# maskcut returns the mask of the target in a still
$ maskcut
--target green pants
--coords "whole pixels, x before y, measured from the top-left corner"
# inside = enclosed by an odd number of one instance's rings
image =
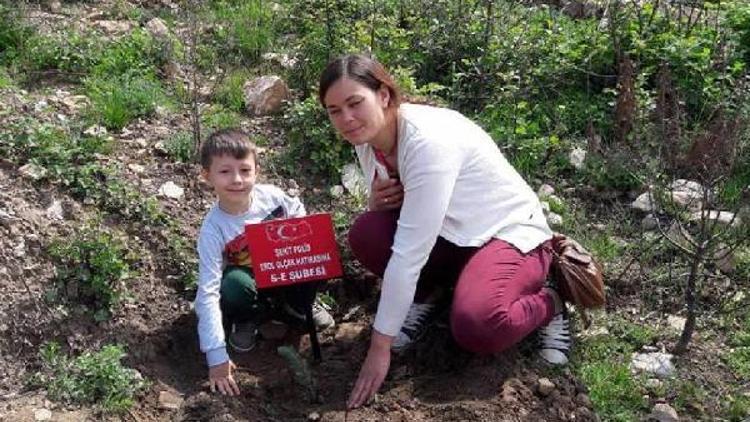
[[[283,303],[287,303],[292,307],[300,311],[304,310],[305,305],[312,303],[318,283],[307,283],[297,286],[279,287],[258,291],[252,272],[249,268],[240,266],[227,266],[223,273],[220,290],[220,306],[225,324],[228,328],[232,323],[252,320],[259,321],[273,316],[273,312]]]

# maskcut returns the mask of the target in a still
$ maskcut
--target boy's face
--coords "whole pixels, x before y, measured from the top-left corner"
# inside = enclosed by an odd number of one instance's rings
[[[250,195],[257,178],[257,165],[251,153],[246,158],[238,159],[228,155],[216,156],[212,158],[210,167],[202,171],[203,176],[213,188],[219,200],[219,204],[223,210],[232,214],[239,214],[248,210],[250,203]]]

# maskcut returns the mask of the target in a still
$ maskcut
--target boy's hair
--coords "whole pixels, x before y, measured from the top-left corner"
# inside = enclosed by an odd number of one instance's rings
[[[229,128],[217,131],[211,134],[204,142],[201,147],[200,156],[200,160],[201,164],[204,169],[209,169],[213,158],[222,155],[228,155],[238,159],[243,159],[251,155],[257,166],[257,147],[250,139],[246,133],[238,129]]]

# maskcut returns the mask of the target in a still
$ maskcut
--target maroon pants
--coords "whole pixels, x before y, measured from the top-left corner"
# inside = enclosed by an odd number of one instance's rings
[[[420,302],[438,285],[455,287],[451,310],[450,324],[454,338],[460,346],[470,351],[484,354],[502,351],[516,343],[540,326],[549,322],[554,315],[554,303],[552,297],[542,290],[551,260],[550,252],[541,246],[525,254],[503,240],[493,239],[481,247],[460,247],[439,237],[419,278],[415,301]],[[382,277],[391,255],[391,249],[397,225],[398,211],[375,211],[361,214],[349,231],[349,241],[355,257],[369,270]]]

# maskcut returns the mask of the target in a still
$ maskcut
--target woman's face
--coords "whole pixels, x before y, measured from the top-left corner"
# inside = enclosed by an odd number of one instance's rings
[[[375,91],[360,83],[346,77],[342,77],[331,85],[324,96],[324,103],[330,119],[337,131],[348,141],[355,146],[365,143],[370,143],[382,133],[386,126],[386,113],[390,98],[390,94],[387,87],[383,86]]]

